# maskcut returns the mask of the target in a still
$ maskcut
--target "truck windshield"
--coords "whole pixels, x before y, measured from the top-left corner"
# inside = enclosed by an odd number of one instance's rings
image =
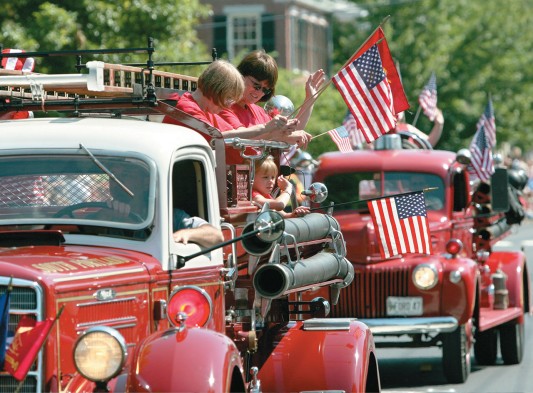
[[[89,156],[76,154],[68,155],[25,155],[0,157],[0,225],[49,224],[83,224],[91,226],[104,226],[135,229],[139,229],[147,225],[153,215],[153,190],[150,167],[148,163],[138,158],[126,157],[99,156],[98,160],[108,169],[109,174],[102,170]]]
[[[353,172],[351,173],[339,173],[327,177],[324,182],[328,189],[328,198],[323,205],[328,206],[330,202],[334,202],[337,206],[334,211],[349,210],[367,210],[366,200],[380,197],[432,188],[424,193],[425,197],[427,210],[441,210],[444,206],[444,184],[442,179],[438,176],[433,174],[418,172]]]

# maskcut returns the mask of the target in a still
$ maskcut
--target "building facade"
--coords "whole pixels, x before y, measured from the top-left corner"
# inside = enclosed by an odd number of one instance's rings
[[[348,22],[364,15],[365,11],[354,4],[344,1],[314,0],[250,0],[199,0],[212,7],[212,17],[197,27],[198,35],[209,48],[216,48],[219,56],[232,60],[252,50],[261,48],[274,55],[280,67],[300,71],[312,71],[322,68],[328,73],[331,69],[331,63],[333,47],[332,34],[332,24],[336,22]]]

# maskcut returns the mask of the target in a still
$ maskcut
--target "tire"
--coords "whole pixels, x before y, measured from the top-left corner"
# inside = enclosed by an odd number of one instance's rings
[[[515,322],[507,324],[500,327],[500,350],[504,364],[508,365],[519,364],[522,360],[524,352],[524,324],[522,324]]]
[[[443,359],[442,357],[444,374],[449,383],[454,384],[464,383],[467,379],[469,375],[471,366],[471,361],[470,350],[465,325],[460,325],[454,332],[443,334]]]
[[[498,329],[490,329],[483,332],[477,332],[474,345],[474,352],[476,360],[478,365],[493,365],[496,363],[498,347]]]

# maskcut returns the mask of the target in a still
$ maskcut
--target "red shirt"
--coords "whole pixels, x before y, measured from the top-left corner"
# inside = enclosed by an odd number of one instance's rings
[[[176,108],[181,110],[206,123],[217,128],[222,132],[234,129],[235,128],[219,116],[210,112],[202,110],[190,92],[186,92],[180,97],[172,97],[173,99],[178,98]],[[243,161],[239,151],[226,147],[226,163],[240,163]],[[162,123],[181,125],[187,127],[188,126],[176,120],[169,116],[165,116]],[[209,142],[211,137],[202,133],[205,139]]]
[[[234,104],[230,109],[226,109],[220,112],[220,116],[235,129],[243,127],[249,127],[255,125],[267,123],[272,119],[263,108],[255,104],[242,106],[238,104]]]
[[[236,103],[229,109],[225,109],[220,112],[219,115],[222,119],[231,125],[233,129],[243,128],[247,128],[255,125],[268,123],[272,119],[261,106],[255,104],[242,106]],[[246,154],[253,155],[257,153],[255,150],[250,148],[246,150]],[[242,163],[243,159],[239,154],[239,159],[234,163]]]

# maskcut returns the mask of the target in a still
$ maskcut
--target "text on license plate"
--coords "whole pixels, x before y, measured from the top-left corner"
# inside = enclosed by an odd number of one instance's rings
[[[422,297],[387,297],[386,308],[387,306],[387,316],[418,316],[423,314],[423,301]]]

